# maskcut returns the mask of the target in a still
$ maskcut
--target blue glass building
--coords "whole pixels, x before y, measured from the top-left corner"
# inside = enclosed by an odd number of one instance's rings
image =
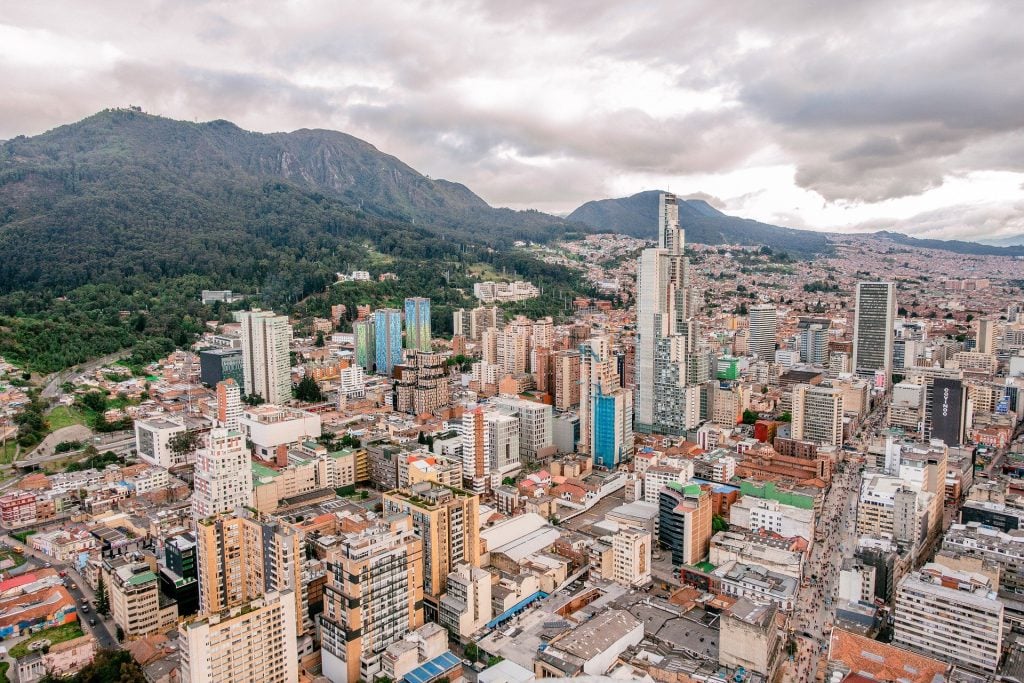
[[[376,357],[376,373],[391,377],[395,365],[402,363],[402,315],[399,309],[379,309],[374,312],[375,353]]]

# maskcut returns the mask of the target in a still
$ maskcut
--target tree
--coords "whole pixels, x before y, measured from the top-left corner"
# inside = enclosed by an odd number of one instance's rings
[[[778,419],[782,422],[792,422],[792,417],[790,412],[786,411],[781,414]]]
[[[189,430],[175,434],[168,441],[168,445],[172,452],[178,459],[183,461],[197,449],[200,443],[200,436],[197,431]]]
[[[101,577],[99,581],[95,595],[96,599],[96,604],[95,608],[97,613],[103,616],[108,615],[110,610],[109,603],[109,599],[106,592],[105,583]]]
[[[95,412],[100,413],[104,412],[107,408],[107,397],[101,392],[92,391],[85,394],[80,400],[82,405],[86,408]]]
[[[318,331],[316,337],[315,342],[315,346],[320,348],[324,347],[325,343],[324,333],[322,331]]]
[[[478,647],[475,643],[471,642],[466,645],[464,651],[465,657],[471,661],[476,661],[479,655],[479,651]]]
[[[242,401],[248,405],[253,407],[258,406],[265,403],[265,399],[261,395],[254,393],[242,396]]]
[[[123,628],[119,625],[115,625],[116,627],[116,638],[118,642],[123,642],[125,635]]]
[[[748,409],[743,411],[742,419],[742,423],[749,425],[755,424],[758,419],[758,415],[755,411]]]
[[[712,527],[714,533],[727,530],[729,526],[727,522],[723,516],[714,515],[712,522],[713,522]]]
[[[294,391],[295,398],[304,402],[319,402],[323,400],[323,395],[317,382],[309,375],[303,377],[297,385]]]

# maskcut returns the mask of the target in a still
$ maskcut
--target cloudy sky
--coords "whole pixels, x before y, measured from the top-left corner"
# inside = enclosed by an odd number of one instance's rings
[[[942,2],[702,1],[509,0],[220,2],[135,0],[120,2],[5,2],[0,25],[0,138],[38,133],[110,106],[138,104],[151,113],[189,120],[228,119],[250,129],[269,132],[308,127],[337,128],[367,140],[427,174],[463,182],[492,204],[564,213],[587,200],[664,187],[683,195],[703,193],[727,212],[780,224],[827,230],[894,229],[921,236],[981,239],[1024,233],[1024,34],[1017,2]]]

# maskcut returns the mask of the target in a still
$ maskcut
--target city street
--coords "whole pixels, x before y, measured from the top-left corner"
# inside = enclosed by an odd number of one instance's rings
[[[820,656],[828,648],[828,638],[834,619],[838,588],[838,576],[844,559],[852,556],[855,550],[856,538],[855,529],[856,507],[861,479],[858,465],[846,462],[843,472],[837,471],[823,505],[821,516],[818,521],[819,528],[824,530],[824,539],[814,543],[803,574],[807,583],[801,586],[796,608],[790,625],[797,644],[797,651],[786,672],[786,680],[790,683],[806,683],[816,679]]]

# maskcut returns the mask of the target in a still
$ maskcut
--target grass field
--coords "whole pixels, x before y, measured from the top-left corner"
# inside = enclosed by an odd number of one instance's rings
[[[0,450],[0,463],[9,464],[15,460],[18,446],[16,441],[10,439]]]
[[[49,640],[51,645],[81,637],[84,633],[78,621],[40,631],[29,638],[17,644],[10,649],[9,654],[12,658],[17,659],[26,656],[30,652],[28,647],[30,643],[40,640]]]
[[[49,424],[51,431],[76,424],[87,424],[86,416],[76,408],[65,406],[58,406],[48,413],[46,418]]]

